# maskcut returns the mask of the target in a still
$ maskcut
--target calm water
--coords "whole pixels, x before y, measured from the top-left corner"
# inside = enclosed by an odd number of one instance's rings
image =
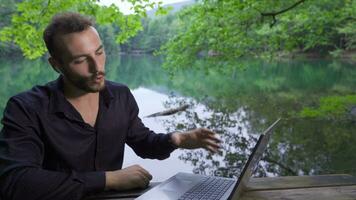
[[[155,181],[161,181],[180,171],[208,174],[217,174],[230,177],[238,175],[260,133],[271,123],[279,117],[284,117],[283,121],[276,130],[269,147],[254,176],[273,176],[342,173],[356,174],[356,120],[349,110],[356,105],[356,69],[353,64],[347,62],[314,60],[310,61],[288,61],[272,63],[255,60],[238,62],[240,67],[242,62],[245,68],[231,69],[223,74],[216,70],[186,70],[178,73],[170,79],[168,74],[162,69],[160,59],[149,56],[127,56],[107,59],[107,79],[127,84],[133,92],[140,108],[140,115],[147,127],[157,132],[182,131],[198,127],[206,127],[215,131],[224,142],[220,154],[212,155],[203,150],[188,151],[176,150],[169,159],[162,161],[139,159],[130,148],[126,148],[124,165],[140,164],[152,173]],[[48,66],[45,60],[28,61],[24,60],[1,60],[0,78],[0,108],[1,114],[9,97],[21,91],[29,89],[36,84],[43,84],[56,78],[57,74]],[[188,110],[169,116],[150,118],[144,117],[150,114],[185,104],[189,105]],[[306,108],[319,108],[320,99],[331,97],[331,100],[322,100],[327,106],[318,110],[323,114],[316,117],[305,118],[299,113]]]

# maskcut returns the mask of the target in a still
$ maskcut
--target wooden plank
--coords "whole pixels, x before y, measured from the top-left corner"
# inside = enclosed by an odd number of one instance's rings
[[[248,191],[244,194],[242,196],[239,200],[356,200],[356,185],[353,186],[345,186],[331,187],[309,188],[292,189],[278,190],[272,190],[252,191]]]
[[[299,188],[322,187],[333,186],[341,186],[356,185],[356,177],[350,175],[342,174],[334,174],[336,175],[331,175],[309,176],[297,176],[277,177],[255,178],[251,178],[247,186],[247,191],[266,190],[288,189]]]

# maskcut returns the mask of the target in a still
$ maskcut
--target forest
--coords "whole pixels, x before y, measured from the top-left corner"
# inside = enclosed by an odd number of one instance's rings
[[[93,0],[74,0],[70,1],[50,0],[33,0],[29,1],[7,0],[0,0],[0,6],[0,56],[7,56],[22,55],[27,58],[32,59],[43,56],[46,52],[41,36],[45,25],[55,13],[66,11],[77,11],[94,17],[108,53],[115,54],[120,52],[129,53],[153,53],[164,56],[167,69],[178,69],[191,66],[202,58],[214,62],[211,66],[224,67],[227,62],[243,57],[282,58],[292,58],[300,56],[309,57],[323,57],[355,59],[356,35],[356,2],[352,0],[286,0],[268,1],[246,0],[242,1],[228,0],[206,0],[192,1],[178,11],[170,12],[172,8],[157,5],[148,1],[131,0],[135,14],[125,15],[113,4],[109,6],[98,5],[99,1]],[[156,14],[147,15],[147,10],[158,6]]]

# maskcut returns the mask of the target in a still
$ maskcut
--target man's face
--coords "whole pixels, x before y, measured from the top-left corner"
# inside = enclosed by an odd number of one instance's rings
[[[58,57],[60,57],[60,63],[57,67],[61,72],[66,80],[73,86],[85,92],[97,92],[101,90],[105,87],[105,63],[106,57],[104,49],[97,31],[92,26],[82,31],[58,36],[55,41],[58,48]]]

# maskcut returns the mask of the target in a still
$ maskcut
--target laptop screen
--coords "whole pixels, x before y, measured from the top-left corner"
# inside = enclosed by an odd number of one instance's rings
[[[249,179],[256,168],[258,163],[262,157],[263,153],[267,147],[269,141],[275,127],[281,119],[279,118],[269,127],[265,130],[263,134],[261,134],[248,160],[243,169],[241,174],[238,179],[233,191],[228,198],[229,200],[236,199],[240,196],[246,187],[247,183],[248,183]]]

